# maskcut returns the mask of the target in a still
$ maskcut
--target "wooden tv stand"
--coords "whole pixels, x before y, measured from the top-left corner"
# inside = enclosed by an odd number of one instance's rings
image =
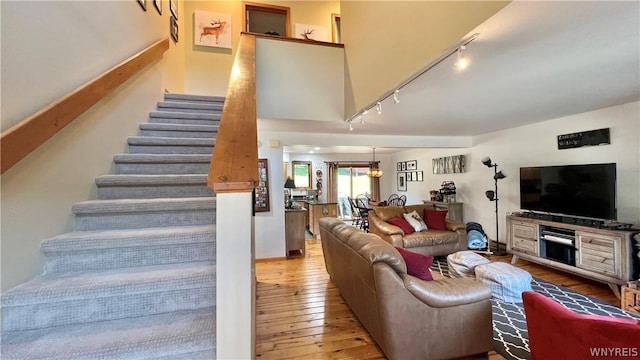
[[[632,241],[633,231],[611,230],[524,217],[509,214],[507,218],[507,252],[513,254],[512,263],[516,263],[519,258],[564,271],[607,284],[618,298],[620,298],[620,290],[619,285],[623,285],[632,279],[633,270],[632,249]],[[542,242],[545,241],[540,229],[554,228],[571,233],[575,232],[575,266],[542,257]]]

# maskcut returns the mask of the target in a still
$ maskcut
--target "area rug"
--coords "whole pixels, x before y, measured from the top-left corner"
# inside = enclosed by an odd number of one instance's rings
[[[530,353],[524,311],[522,304],[511,303],[492,298],[494,350],[508,360],[530,360]],[[640,318],[599,300],[576,292],[567,288],[550,283],[534,277],[532,281],[532,290],[543,294],[557,301],[577,313],[627,318]],[[449,277],[449,273],[446,258],[436,258],[431,267],[432,271],[438,272],[443,275]]]

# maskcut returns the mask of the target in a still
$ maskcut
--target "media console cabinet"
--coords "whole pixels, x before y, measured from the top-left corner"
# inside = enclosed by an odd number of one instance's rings
[[[632,279],[633,270],[632,247],[632,236],[638,231],[611,230],[524,217],[509,214],[507,218],[507,252],[513,255],[511,263],[515,263],[519,258],[608,284],[616,296],[620,299],[620,290],[619,285],[623,285]]]

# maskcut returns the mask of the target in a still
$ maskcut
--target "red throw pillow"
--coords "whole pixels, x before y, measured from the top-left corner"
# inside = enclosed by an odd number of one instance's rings
[[[438,230],[446,230],[445,223],[445,219],[448,212],[447,210],[442,211],[426,209],[424,211],[424,218],[428,228]]]
[[[404,232],[407,235],[415,232],[414,228],[413,228],[409,222],[408,222],[403,218],[398,216],[388,220],[387,222],[396,226],[400,227]]]
[[[416,277],[426,281],[434,280],[430,271],[430,267],[434,259],[434,256],[428,256],[421,254],[409,251],[402,248],[396,247],[402,256],[406,264],[408,274]]]

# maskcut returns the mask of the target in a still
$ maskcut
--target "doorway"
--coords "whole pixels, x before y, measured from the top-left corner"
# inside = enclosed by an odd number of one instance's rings
[[[352,219],[352,213],[348,198],[349,197],[354,198],[358,195],[363,194],[370,198],[370,190],[371,188],[370,179],[367,175],[368,165],[350,165],[339,166],[338,171],[338,216],[343,219]]]
[[[273,5],[243,2],[243,31],[248,32],[264,34],[268,34],[289,37],[290,35],[290,8],[286,7]]]

